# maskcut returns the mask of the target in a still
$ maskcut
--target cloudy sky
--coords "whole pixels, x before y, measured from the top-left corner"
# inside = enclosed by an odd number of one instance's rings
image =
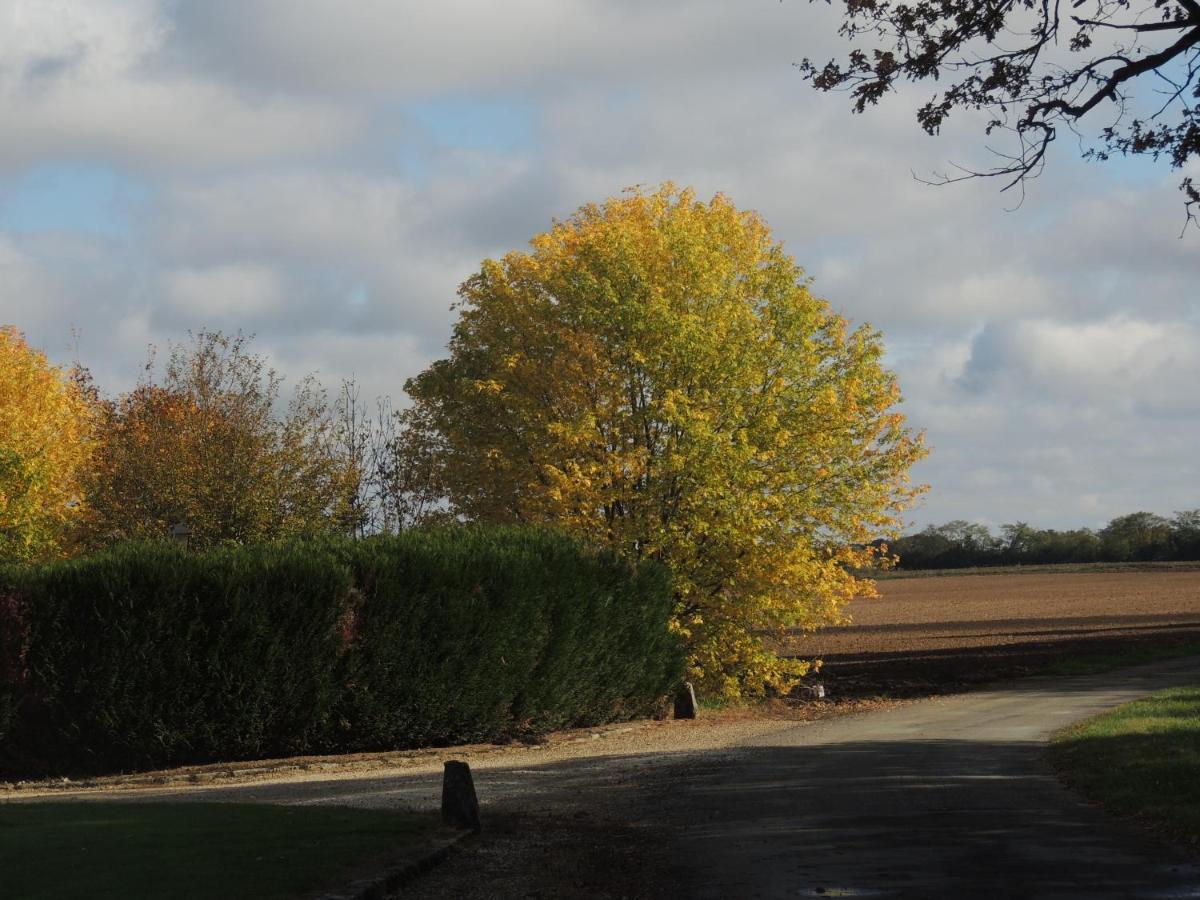
[[[147,350],[201,327],[254,332],[256,347],[292,378],[314,370],[329,385],[352,373],[371,392],[400,396],[403,381],[442,353],[451,325],[455,287],[484,257],[520,247],[554,218],[632,185],[674,181],[760,211],[838,311],[883,330],[913,425],[926,431],[933,452],[915,475],[932,487],[913,524],[964,518],[995,524],[1021,519],[1043,526],[1095,525],[1137,508],[1164,513],[1200,506],[1200,232],[1184,235],[1178,172],[1144,163],[1086,164],[1064,140],[1020,207],[992,181],[933,188],[914,180],[957,163],[987,165],[976,122],[963,121],[938,140],[919,132],[912,112],[926,92],[900,96],[865,116],[850,116],[846,97],[817,95],[802,82],[792,63],[841,51],[832,11],[797,0],[196,0],[0,0],[0,323],[15,324],[57,361],[79,358],[111,392],[134,383]]]

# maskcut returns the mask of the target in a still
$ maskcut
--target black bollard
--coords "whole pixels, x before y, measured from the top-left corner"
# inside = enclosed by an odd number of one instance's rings
[[[441,812],[443,822],[453,827],[469,829],[478,833],[481,829],[479,806],[469,765],[460,761],[447,761],[444,766]]]

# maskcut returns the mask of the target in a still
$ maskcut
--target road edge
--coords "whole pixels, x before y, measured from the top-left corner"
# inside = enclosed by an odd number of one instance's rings
[[[312,900],[382,900],[443,863],[475,834],[470,831],[465,831],[443,841],[422,856],[384,868],[372,875],[360,878],[342,887],[316,895]]]

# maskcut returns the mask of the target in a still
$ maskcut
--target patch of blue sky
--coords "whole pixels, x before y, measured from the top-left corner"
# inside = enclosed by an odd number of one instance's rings
[[[537,108],[531,100],[519,97],[502,97],[488,98],[465,96],[443,96],[435,99],[407,104],[405,110],[408,117],[419,126],[425,138],[442,147],[487,151],[506,155],[530,150],[537,143]]]
[[[1172,170],[1168,159],[1161,158],[1156,160],[1147,155],[1138,154],[1126,155],[1114,151],[1108,159],[1095,165],[1103,166],[1103,177],[1116,183],[1129,186],[1154,185],[1171,176]]]
[[[1188,93],[1179,96],[1178,86],[1188,80],[1185,63],[1177,61],[1155,72],[1144,75],[1127,84],[1128,109],[1124,119],[1116,124],[1118,133],[1125,133],[1133,119],[1141,119],[1149,129],[1163,126],[1172,127],[1180,121],[1180,115],[1188,101]],[[1126,184],[1152,184],[1170,177],[1172,173],[1169,154],[1156,160],[1149,154],[1137,154],[1125,155],[1114,150],[1104,165],[1115,179]],[[1103,125],[1111,124],[1111,107],[1102,107],[1105,112],[1098,108],[1079,128],[1084,135],[1083,146],[1094,146],[1104,149],[1097,135]],[[1110,120],[1104,119],[1107,112]]]
[[[449,151],[461,150],[511,156],[535,152],[539,144],[539,115],[535,101],[521,97],[485,97],[462,95],[444,95],[405,104],[400,112],[408,127],[393,138],[395,158],[408,178],[420,182],[428,178],[439,156]]]
[[[425,184],[431,175],[432,167],[431,151],[426,147],[416,142],[404,142],[399,145],[395,155],[395,161],[399,166],[401,172],[406,179],[415,184]]]
[[[125,175],[106,165],[89,162],[44,163],[9,179],[0,179],[0,229],[21,233],[61,231],[95,235],[111,238],[123,238],[129,235],[148,192],[143,182]]]
[[[866,252],[866,246],[860,238],[844,235],[811,237],[801,240],[789,240],[779,228],[774,231],[774,239],[783,241],[785,250],[796,258],[796,262],[805,269],[806,275],[814,276],[821,265],[831,259],[841,261],[860,258]]]
[[[370,282],[363,278],[363,274],[352,267],[316,262],[298,267],[291,273],[311,291],[309,298],[322,298],[322,302],[333,300],[340,312],[358,319],[370,312],[375,295],[375,290]]]

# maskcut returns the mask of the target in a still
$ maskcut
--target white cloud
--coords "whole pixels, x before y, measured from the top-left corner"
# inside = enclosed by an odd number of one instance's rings
[[[1039,320],[1023,320],[986,328],[976,340],[961,382],[973,391],[993,391],[1007,386],[1034,391],[1044,400],[1050,396],[1065,403],[1097,404],[1114,416],[1136,411],[1187,416],[1200,413],[1200,396],[1194,389],[1200,382],[1200,329],[1187,322],[1151,322],[1122,317],[1081,324]]]
[[[228,321],[258,320],[265,316],[283,311],[285,307],[284,288],[276,272],[261,265],[219,265],[203,269],[185,268],[172,271],[165,276],[164,294],[170,304],[182,315],[191,320],[203,320],[216,324]]]
[[[275,367],[288,375],[290,385],[303,375],[315,374],[333,397],[339,390],[343,379],[352,379],[360,390],[360,400],[373,412],[376,399],[389,398],[397,409],[407,403],[402,387],[406,378],[424,368],[437,356],[412,336],[400,331],[361,335],[349,334],[331,329],[314,329],[296,338],[283,341],[269,338],[258,342],[257,348],[268,355]]]

